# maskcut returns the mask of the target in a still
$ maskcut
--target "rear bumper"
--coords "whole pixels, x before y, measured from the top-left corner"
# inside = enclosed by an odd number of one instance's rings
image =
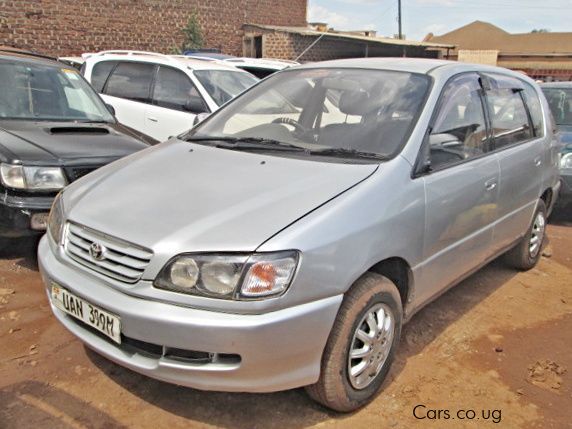
[[[44,233],[45,229],[33,229],[31,223],[32,215],[41,213],[47,214],[51,207],[54,197],[18,197],[7,195],[0,201],[0,237],[20,237],[40,234]]]
[[[88,346],[116,363],[148,376],[168,382],[205,390],[264,392],[284,390],[314,383],[319,378],[321,356],[342,299],[341,295],[273,312],[256,315],[229,314],[184,307],[133,297],[106,285],[97,277],[61,262],[53,253],[48,242],[48,237],[43,237],[38,250],[38,259],[41,273],[48,292],[51,282],[55,282],[88,301],[120,317],[122,336],[128,341],[135,340],[163,347],[163,352],[153,355],[124,344],[118,345],[82,325],[52,305],[52,310],[59,321]],[[173,359],[164,353],[167,347],[209,353],[239,355],[240,361],[197,363]]]

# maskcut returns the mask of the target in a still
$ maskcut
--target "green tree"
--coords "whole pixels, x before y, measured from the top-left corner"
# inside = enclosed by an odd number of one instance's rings
[[[197,12],[195,10],[190,15],[186,25],[181,31],[183,34],[183,41],[180,47],[174,47],[173,49],[174,53],[179,53],[179,54],[191,49],[199,49],[203,47],[204,41],[202,30],[200,26]]]
[[[530,32],[533,33],[548,33],[551,31],[548,29],[542,28],[540,29],[534,29]]]

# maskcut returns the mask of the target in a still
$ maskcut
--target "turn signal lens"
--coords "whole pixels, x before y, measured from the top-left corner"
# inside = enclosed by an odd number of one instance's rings
[[[297,263],[297,258],[293,255],[278,259],[256,262],[251,265],[244,279],[240,294],[247,297],[260,297],[279,294],[286,290],[292,279]]]

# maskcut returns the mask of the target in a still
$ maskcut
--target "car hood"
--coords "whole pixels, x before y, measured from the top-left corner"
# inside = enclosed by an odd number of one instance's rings
[[[304,160],[214,148],[173,139],[154,147],[106,166],[69,187],[64,193],[64,204],[70,220],[112,236],[146,247],[164,255],[195,251],[253,251],[269,238],[317,207],[329,201],[371,175],[378,168],[377,164],[347,164]]]
[[[149,147],[149,141],[143,138],[122,125],[110,123],[100,124],[88,124],[73,122],[54,122],[11,120],[0,120],[0,153],[4,161],[9,162],[19,161],[32,165],[65,165],[87,163],[91,164],[104,163],[125,156],[141,149]]]

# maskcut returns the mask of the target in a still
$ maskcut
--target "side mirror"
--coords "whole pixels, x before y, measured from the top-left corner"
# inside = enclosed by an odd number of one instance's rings
[[[207,113],[208,110],[204,103],[200,98],[196,97],[192,97],[188,99],[188,100],[185,104],[184,109],[189,112],[197,114],[206,113]]]
[[[211,114],[204,112],[196,115],[193,121],[192,127],[193,125],[193,127],[205,120]]]
[[[108,111],[109,111],[114,117],[116,114],[115,110],[113,106],[107,103],[105,103],[105,105]]]

